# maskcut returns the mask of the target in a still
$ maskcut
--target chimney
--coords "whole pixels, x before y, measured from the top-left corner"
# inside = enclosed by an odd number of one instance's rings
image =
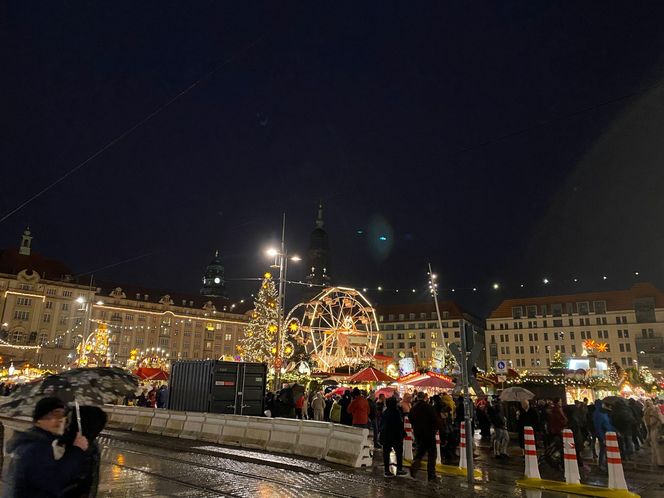
[[[149,300],[149,295],[147,294],[144,295],[144,300],[147,301]]]
[[[136,293],[136,300],[140,300],[141,296],[141,295],[140,293]]]

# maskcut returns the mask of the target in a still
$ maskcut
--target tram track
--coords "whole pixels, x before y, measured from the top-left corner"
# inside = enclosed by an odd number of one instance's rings
[[[198,470],[205,469],[258,482],[268,482],[285,490],[300,491],[296,496],[301,496],[309,494],[317,496],[343,497],[388,496],[395,491],[394,487],[379,479],[372,480],[369,476],[359,475],[345,475],[338,470],[333,469],[323,472],[302,471],[279,469],[284,476],[296,473],[309,480],[307,484],[295,483],[292,479],[275,477],[237,470],[220,465],[208,464],[183,458],[186,454],[212,456],[207,452],[198,452],[194,449],[167,451],[177,451],[180,457],[169,456],[162,453],[155,455],[154,451],[143,451],[139,449],[120,447],[108,447],[114,452],[131,454],[175,463],[180,466],[185,465],[193,468],[192,475]],[[148,471],[143,468],[118,463],[115,459],[102,459],[105,464],[118,466],[189,486],[207,492],[217,493],[221,496],[234,497],[247,495],[229,493],[179,479],[153,471]],[[409,486],[408,496],[431,496],[432,488],[428,486],[418,489],[421,483],[412,480],[413,486]],[[339,487],[348,487],[348,492],[339,492],[315,486],[315,482],[318,477],[333,482]],[[222,455],[213,455],[214,459],[239,461],[233,458],[227,458]]]
[[[175,463],[181,466],[185,465],[193,468],[192,475],[198,470],[203,468],[217,472],[252,480],[258,482],[269,482],[289,490],[300,490],[304,493],[298,495],[315,494],[316,496],[349,497],[348,493],[339,493],[327,490],[315,489],[283,479],[278,479],[273,477],[257,475],[249,472],[244,472],[215,465],[201,463],[172,457],[161,454],[157,456],[152,452],[124,448],[120,449],[110,448],[114,451],[142,456]],[[126,464],[113,459],[102,459],[103,463],[141,473],[183,485],[210,493],[216,493],[220,496],[241,497],[247,495],[230,493],[206,486],[198,484],[154,471]],[[363,493],[361,496],[367,495]]]

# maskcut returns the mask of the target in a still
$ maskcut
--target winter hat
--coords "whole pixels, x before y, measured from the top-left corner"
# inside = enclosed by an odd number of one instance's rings
[[[43,418],[50,413],[55,410],[60,409],[66,409],[65,405],[63,401],[56,397],[46,397],[39,400],[36,405],[33,415],[33,421],[37,421]]]

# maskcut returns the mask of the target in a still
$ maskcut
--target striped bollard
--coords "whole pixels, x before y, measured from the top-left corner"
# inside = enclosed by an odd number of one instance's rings
[[[567,484],[580,484],[580,477],[573,433],[570,429],[563,429],[563,450],[565,479]]]
[[[460,446],[459,444],[460,457],[459,468],[467,469],[466,448],[465,422],[462,421],[460,427]]]
[[[624,475],[617,434],[614,432],[607,432],[605,438],[606,451],[608,471],[608,488],[617,489],[623,489],[628,490]]]
[[[538,467],[537,453],[534,429],[527,425],[524,429],[524,442],[525,464],[525,477],[533,479],[541,479]]]
[[[407,414],[404,417],[404,428],[406,435],[404,439],[403,450],[403,458],[412,462],[413,458],[413,447],[412,428]]]
[[[441,455],[441,442],[439,432],[437,431],[435,436],[436,440],[436,464],[442,464]]]

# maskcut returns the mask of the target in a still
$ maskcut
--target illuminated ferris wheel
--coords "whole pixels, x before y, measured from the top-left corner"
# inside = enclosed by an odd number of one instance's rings
[[[311,301],[297,305],[289,314],[286,321],[295,341],[305,347],[307,353],[310,354],[318,370],[328,371],[333,368],[344,366],[353,366],[366,361],[371,361],[376,351],[379,340],[379,329],[374,308],[360,292],[352,288],[332,287],[324,290]]]

